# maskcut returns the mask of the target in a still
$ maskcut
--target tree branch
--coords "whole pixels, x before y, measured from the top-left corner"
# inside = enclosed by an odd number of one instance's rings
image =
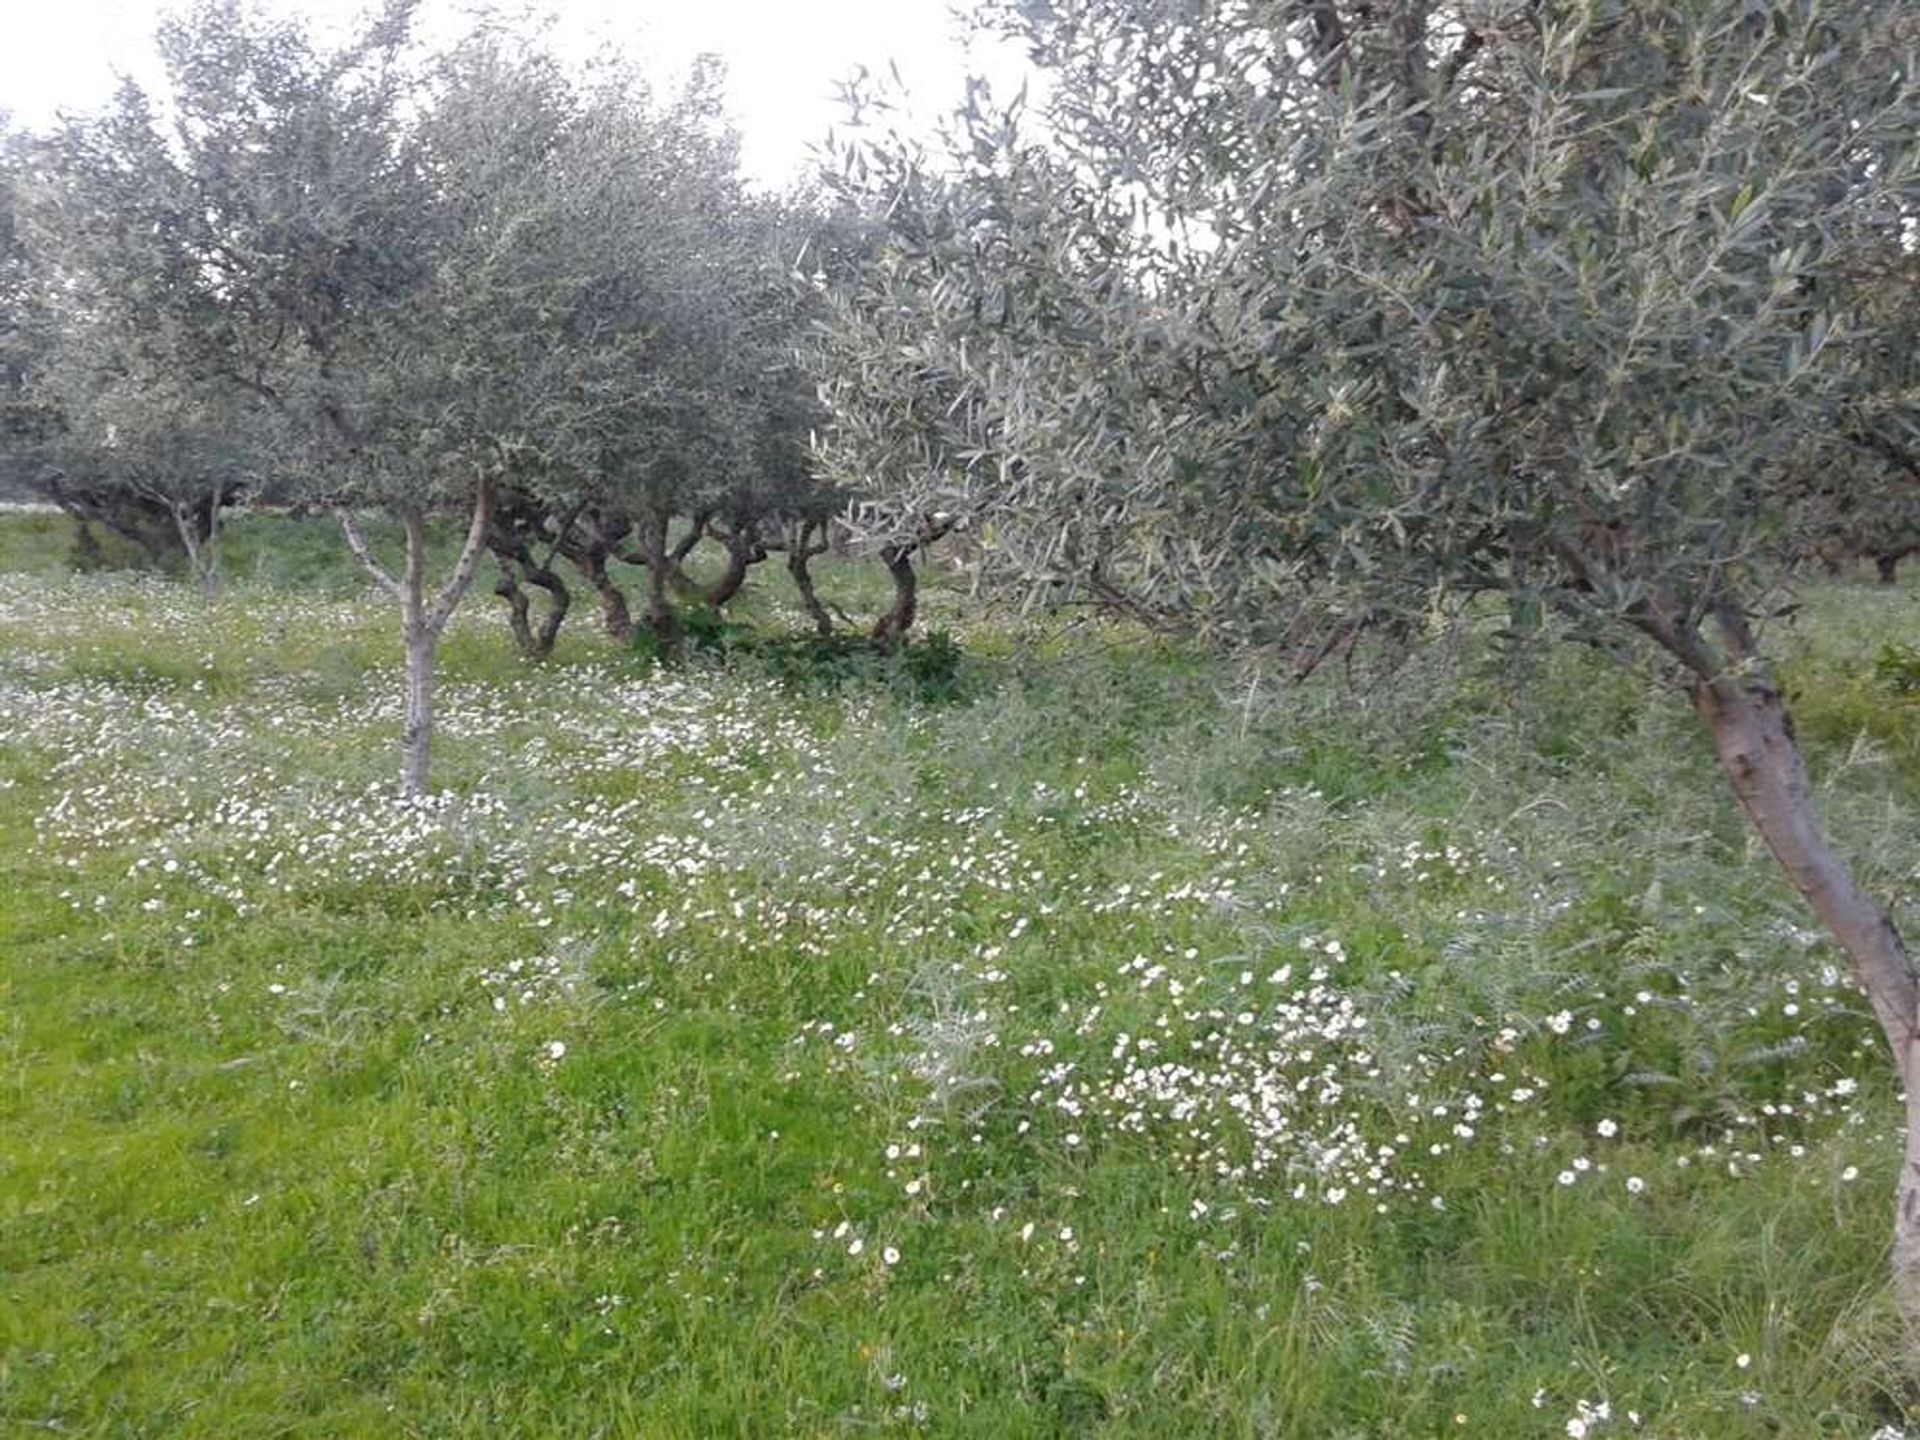
[[[483,552],[494,506],[494,486],[490,477],[480,481],[466,539],[453,573],[437,595],[428,618],[428,624],[436,634],[443,629],[470,584]]]
[[[351,551],[379,586],[396,599],[404,599],[404,590],[400,582],[384,568],[373,554],[351,511],[342,504],[334,507]]]

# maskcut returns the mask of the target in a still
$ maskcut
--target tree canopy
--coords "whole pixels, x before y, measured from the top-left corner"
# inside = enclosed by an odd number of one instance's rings
[[[881,529],[954,512],[980,527],[986,561],[1007,579],[1237,646],[1284,647],[1305,667],[1363,626],[1418,634],[1475,597],[1499,597],[1512,639],[1560,632],[1615,647],[1649,641],[1693,700],[1741,806],[1785,873],[1848,953],[1880,1020],[1913,1105],[1893,1263],[1901,1303],[1920,1334],[1920,982],[1888,911],[1862,892],[1822,833],[1783,697],[1768,676],[1760,626],[1810,539],[1847,516],[1890,535],[1913,504],[1910,286],[1920,203],[1915,13],[1910,5],[1789,0],[1343,3],[1339,0],[1046,0],[988,6],[987,21],[1021,37],[1052,80],[1037,116],[973,90],[944,155],[886,139],[852,147],[842,171],[846,201],[882,225],[874,262],[834,286],[822,362],[829,473],[868,490]]]

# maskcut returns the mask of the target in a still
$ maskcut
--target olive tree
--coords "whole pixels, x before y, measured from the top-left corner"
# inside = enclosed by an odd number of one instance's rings
[[[709,533],[727,548],[729,571],[699,598],[723,605],[765,553],[758,527],[778,472],[805,448],[789,418],[793,339],[784,271],[774,264],[780,207],[748,197],[738,174],[737,141],[722,119],[717,69],[700,67],[682,92],[660,96],[614,56],[577,98],[575,112],[543,170],[563,219],[550,265],[584,280],[579,322],[559,336],[569,382],[541,405],[538,454],[515,480],[512,526],[495,526],[496,553],[514,569],[502,591],[512,608],[521,577],[554,592],[553,556],[569,560],[598,596],[607,632],[625,642],[636,632],[632,603],[608,566],[614,559],[643,566],[647,584],[639,621],[663,650],[672,650],[676,625],[673,591],[693,589],[680,564]]]
[[[402,794],[428,788],[437,647],[481,560],[501,486],[571,462],[578,429],[564,424],[584,382],[606,383],[631,335],[607,337],[596,316],[600,275],[574,264],[573,232],[593,218],[574,190],[582,172],[555,164],[579,118],[575,88],[539,47],[487,27],[436,53],[415,42],[407,0],[396,0],[341,48],[323,49],[301,28],[229,0],[211,0],[163,25],[158,42],[168,81],[159,104],[129,86],[105,115],[73,123],[54,141],[53,191],[109,198],[82,206],[85,265],[112,343],[173,370],[205,396],[248,396],[272,416],[293,491],[335,512],[352,551],[399,610],[406,657]],[[448,575],[429,576],[429,524],[449,512],[464,519],[464,540]],[[390,516],[403,538],[398,563],[381,558],[361,522],[369,510]]]
[[[1807,469],[1795,518],[1811,548],[1831,563],[1864,557],[1873,560],[1881,584],[1894,585],[1901,560],[1920,552],[1920,346],[1920,252],[1910,229],[1888,240],[1879,255],[1861,257],[1862,303],[1874,322],[1862,356],[1865,383],[1840,428],[1848,446]]]
[[[971,93],[950,152],[931,159],[884,139],[854,148],[841,184],[888,228],[874,264],[837,290],[827,339],[825,464],[847,484],[879,481],[873,504],[896,526],[945,510],[974,516],[1001,572],[1232,644],[1283,644],[1368,623],[1417,620],[1454,596],[1503,596],[1513,628],[1648,645],[1690,699],[1751,826],[1848,957],[1884,1032],[1909,1101],[1891,1261],[1899,1305],[1920,1326],[1920,985],[1889,910],[1864,891],[1820,825],[1804,761],[1758,625],[1791,552],[1795,479],[1831,455],[1879,382],[1876,351],[1912,340],[1883,330],[1865,272],[1916,243],[1915,11],[1891,0],[1372,0],[1028,0],[990,7],[990,21],[1021,35],[1051,80],[1038,118]]]
[[[262,436],[244,396],[211,393],[188,378],[179,348],[139,293],[106,279],[127,272],[110,264],[100,238],[119,231],[116,189],[84,165],[64,165],[75,153],[25,136],[0,137],[0,448],[16,486],[54,501],[76,521],[76,551],[84,556],[97,551],[91,526],[102,524],[137,544],[155,564],[182,558],[207,595],[217,591],[221,513],[247,488],[259,489]]]
[[[89,348],[83,336],[62,332],[41,366],[27,376],[27,394],[58,418],[41,440],[31,483],[85,525],[97,519],[142,544],[155,559],[180,555],[205,599],[212,600],[220,590],[223,513],[244,496],[271,494],[272,430],[257,403],[238,393],[183,384],[177,375],[151,373]]]

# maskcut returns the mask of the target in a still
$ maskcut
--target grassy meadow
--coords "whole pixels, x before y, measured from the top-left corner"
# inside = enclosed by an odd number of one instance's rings
[[[358,582],[327,526],[243,516],[232,531],[227,594],[209,606],[177,578],[68,571],[63,520],[0,515],[0,1435],[819,1437],[1902,1437],[1910,1401],[1881,1284],[1901,1119],[1881,1041],[1841,961],[1747,835],[1683,699],[1655,677],[1574,648],[1513,656],[1477,636],[1291,688],[1102,623],[1019,621],[931,583],[919,649],[891,662],[806,642],[776,563],[743,596],[755,633],[722,631],[670,671],[603,639],[583,593],[551,663],[520,663],[483,582],[448,635],[433,800],[395,802],[401,700],[397,617]],[[1864,576],[1814,585],[1775,634],[1830,826],[1872,887],[1920,931],[1920,690],[1897,662],[1920,633],[1920,587],[1876,588]],[[879,602],[877,567],[822,566],[827,597],[864,614]]]

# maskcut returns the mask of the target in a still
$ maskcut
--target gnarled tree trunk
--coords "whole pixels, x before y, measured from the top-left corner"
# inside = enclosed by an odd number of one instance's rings
[[[609,574],[607,568],[609,551],[596,545],[586,547],[569,556],[595,591],[601,603],[603,628],[610,637],[623,645],[631,642],[634,632],[634,625],[625,593]]]
[[[700,592],[700,598],[708,605],[716,609],[722,608],[737,595],[744,585],[752,565],[765,560],[768,552],[760,542],[755,524],[751,519],[742,519],[729,530],[723,531],[711,526],[708,530],[722,545],[728,556],[727,567],[713,585]]]
[[[543,660],[551,657],[561,628],[571,606],[571,593],[557,572],[527,556],[516,561],[502,559],[495,591],[509,605],[509,623],[518,653],[526,659]],[[537,628],[533,623],[531,600],[519,582],[523,576],[527,584],[547,592],[547,603]]]
[[[519,584],[510,562],[502,560],[499,566],[500,573],[494,592],[505,601],[509,608],[508,623],[513,636],[516,652],[527,658],[534,658],[536,642],[530,619],[531,611],[530,600]]]
[[[904,640],[916,617],[918,580],[912,561],[917,544],[887,545],[879,554],[894,584],[894,599],[892,605],[877,619],[870,636],[883,651],[892,651]]]
[[[938,515],[923,522],[917,536],[911,540],[885,545],[879,553],[895,585],[894,603],[877,621],[871,633],[873,639],[883,651],[891,651],[903,642],[917,615],[918,578],[912,562],[914,555],[949,533],[955,525],[954,516]]]
[[[830,638],[835,630],[832,615],[818,595],[810,571],[810,560],[828,549],[825,523],[817,521],[803,520],[794,523],[787,541],[787,567],[803,606],[811,619],[817,634],[822,638]]]

